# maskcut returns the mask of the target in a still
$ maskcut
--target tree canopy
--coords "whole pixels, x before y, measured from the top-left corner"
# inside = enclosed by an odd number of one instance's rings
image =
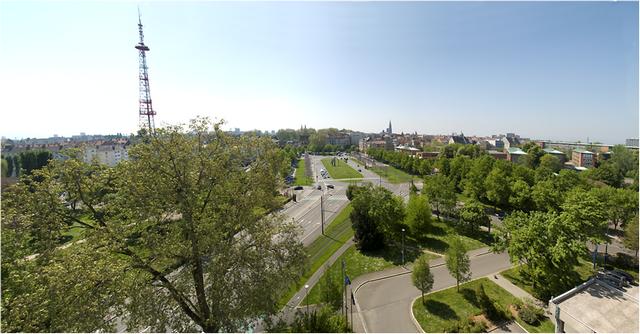
[[[156,130],[157,134],[132,147],[129,153],[131,159],[111,168],[102,165],[84,163],[79,153],[64,161],[55,161],[25,177],[3,196],[2,235],[2,326],[5,331],[87,332],[98,331],[114,332],[117,320],[124,319],[128,331],[139,331],[147,327],[152,331],[244,331],[254,318],[274,313],[282,292],[300,272],[305,257],[296,226],[275,213],[269,214],[276,205],[275,191],[280,183],[281,156],[269,138],[226,136],[218,124],[212,124],[205,119],[196,119],[188,127],[174,126]],[[61,241],[72,229],[81,231],[79,240],[61,247]]]

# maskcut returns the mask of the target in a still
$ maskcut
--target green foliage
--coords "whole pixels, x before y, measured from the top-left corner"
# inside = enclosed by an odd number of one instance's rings
[[[592,189],[592,192],[601,203],[604,203],[607,219],[614,224],[615,230],[619,226],[624,227],[625,224],[631,220],[638,211],[638,192],[628,189],[618,189],[607,186]]]
[[[427,159],[417,159],[412,157],[406,153],[374,148],[370,148],[367,152],[369,156],[377,160],[390,165],[404,172],[415,175],[427,175],[431,173],[432,167],[432,162]],[[401,176],[401,178],[406,179],[406,176]]]
[[[13,176],[14,170],[14,161],[12,157],[11,156],[7,156],[9,157],[6,157],[7,165],[7,172],[6,176],[10,177]]]
[[[511,190],[510,187],[509,178],[510,166],[505,164],[496,162],[493,168],[487,177],[484,183],[486,190],[486,196],[489,201],[495,205],[501,207],[508,205]]]
[[[544,154],[540,159],[540,164],[538,168],[542,168],[547,169],[553,172],[554,173],[558,173],[562,168],[562,162],[556,156],[549,154]]]
[[[47,165],[47,164],[52,158],[51,152],[42,150],[28,150],[22,152],[18,155],[13,158],[14,167],[17,166],[16,169],[22,169],[27,175],[31,174],[33,170],[39,169]]]
[[[524,211],[528,211],[532,208],[531,190],[529,186],[525,181],[521,180],[517,180],[511,184],[511,188],[509,200],[509,204],[513,207],[519,210]]]
[[[352,201],[353,211],[351,214],[351,219],[356,241],[359,248],[364,251],[369,251],[379,249],[383,247],[387,238],[398,240],[401,233],[401,229],[407,227],[402,223],[404,219],[404,205],[402,199],[383,187],[373,187],[370,184],[359,189]]]
[[[438,218],[441,211],[449,213],[455,208],[456,200],[455,190],[453,185],[445,175],[441,174],[436,174],[425,178],[422,192],[426,195],[432,206],[435,207]]]
[[[537,182],[532,188],[531,195],[535,204],[536,209],[542,211],[554,211],[556,212],[560,210],[560,207],[563,201],[563,196],[562,191],[558,188],[553,180],[544,180],[546,181]]]
[[[21,166],[19,158],[17,155],[14,155],[12,158],[13,163],[13,167],[15,171],[15,175],[18,176],[20,175],[20,168]]]
[[[612,149],[612,155],[610,161],[619,170],[621,174],[625,176],[629,175],[633,175],[634,170],[637,175],[638,165],[638,154],[637,150],[634,152],[628,149],[622,145],[615,145]]]
[[[425,195],[411,195],[408,203],[406,209],[405,224],[409,227],[412,234],[419,235],[429,231],[431,224],[432,215],[430,206]]]
[[[480,231],[480,226],[486,226],[489,222],[489,218],[484,210],[484,206],[478,202],[474,201],[466,202],[465,205],[460,211],[460,217],[463,223],[464,229],[470,234],[476,234]]]
[[[297,311],[291,325],[288,325],[284,319],[278,319],[275,323],[272,321],[267,321],[266,332],[281,333],[335,333],[352,332],[343,316],[338,314],[328,306],[324,306],[317,309],[313,309],[308,315],[304,312],[300,310]]]
[[[277,215],[265,215],[277,202],[273,192],[282,180],[278,177],[282,162],[279,150],[269,139],[249,136],[237,138],[227,136],[218,125],[199,119],[191,122],[189,128],[173,127],[157,130],[157,134],[132,147],[129,154],[132,159],[113,168],[83,162],[81,156],[72,154],[70,159],[62,161],[53,160],[42,169],[35,169],[3,196],[2,233],[2,328],[6,331],[84,332],[115,331],[118,316],[126,318],[129,332],[149,327],[151,331],[240,331],[258,317],[275,313],[279,297],[300,272],[305,255],[294,224]],[[84,240],[59,248],[59,239],[74,223],[82,224]],[[35,253],[40,254],[28,260],[24,257]]]
[[[613,187],[619,188],[623,185],[624,175],[617,165],[609,161],[605,161],[596,168],[593,168],[588,171],[588,175],[591,179],[602,182]]]
[[[504,227],[499,229],[497,235],[497,241],[494,245],[494,250],[498,251],[507,250],[513,262],[526,262],[527,273],[533,283],[533,289],[538,291],[544,300],[571,287],[575,282],[574,272],[566,269],[577,265],[580,257],[586,252],[586,242],[590,240],[597,242],[604,239],[604,228],[605,224],[602,204],[598,202],[594,195],[583,190],[576,189],[568,193],[567,198],[562,207],[564,211],[560,214],[553,212],[541,212],[535,211],[530,213],[514,212],[504,220]]]
[[[449,172],[448,177],[449,179],[457,190],[462,192],[463,188],[462,179],[468,174],[471,169],[473,161],[468,156],[464,155],[458,155],[451,160],[449,167]]]
[[[430,292],[433,286],[434,279],[429,266],[429,257],[424,254],[416,260],[413,267],[412,277],[412,281],[415,287],[419,289],[422,294],[422,299],[424,303],[424,294]]]
[[[537,325],[544,316],[544,310],[541,308],[535,305],[528,299],[520,306],[519,305],[518,314],[519,318],[529,325]]]
[[[471,277],[470,262],[468,254],[463,242],[462,242],[458,236],[452,239],[449,249],[446,251],[445,259],[446,265],[449,272],[456,280],[456,285],[458,292],[460,283],[468,281]]]
[[[354,183],[350,183],[352,184],[349,184],[346,191],[346,195],[347,199],[351,201],[356,195],[356,194],[360,187],[356,184]]]
[[[636,258],[637,258],[639,247],[639,236],[638,231],[639,233],[638,214],[625,226],[624,233],[624,237],[623,242],[626,247],[636,252]]]
[[[1,161],[0,166],[1,175],[2,177],[6,177],[10,175],[8,171],[8,162],[3,157],[0,161]]]
[[[336,266],[331,267],[325,266],[325,273],[322,278],[319,284],[320,293],[322,302],[323,302],[330,306],[334,309],[339,309],[343,301],[342,284],[342,276],[339,268]]]
[[[474,161],[470,171],[465,177],[463,182],[464,194],[475,199],[480,200],[485,198],[485,180],[491,171],[495,160],[491,157],[487,155],[484,155]]]

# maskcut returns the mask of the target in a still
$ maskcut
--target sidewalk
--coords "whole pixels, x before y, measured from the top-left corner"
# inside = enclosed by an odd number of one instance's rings
[[[541,307],[546,308],[546,304],[534,297],[526,291],[515,285],[501,275],[497,274],[495,275],[490,275],[486,277],[516,297],[522,299],[530,299],[536,304]]]

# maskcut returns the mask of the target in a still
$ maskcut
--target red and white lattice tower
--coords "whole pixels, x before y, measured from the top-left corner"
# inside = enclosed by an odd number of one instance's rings
[[[138,8],[139,24],[138,22],[139,38],[140,38],[139,42],[135,47],[139,52],[139,120],[141,128],[146,128],[150,133],[154,133],[155,131],[154,117],[156,113],[152,108],[152,104],[148,74],[148,69],[146,61],[146,52],[150,51],[149,47],[144,44],[143,26],[141,22],[140,12]]]

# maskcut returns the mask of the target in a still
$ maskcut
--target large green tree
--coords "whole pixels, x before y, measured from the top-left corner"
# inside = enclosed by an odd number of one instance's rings
[[[511,188],[510,190],[509,173],[510,169],[502,164],[496,163],[491,171],[485,180],[484,184],[485,186],[487,199],[493,204],[498,207],[504,207],[508,205]]]
[[[448,271],[455,280],[456,278],[456,283],[457,291],[459,291],[459,284],[468,281],[471,277],[470,262],[465,245],[458,236],[452,238],[448,249],[445,255],[445,260]]]
[[[351,202],[353,209],[350,215],[356,241],[359,248],[363,250],[375,250],[384,247],[386,241],[393,240],[399,240],[401,233],[401,229],[407,226],[403,224],[404,220],[404,204],[401,198],[394,195],[388,190],[382,187],[374,187],[370,185],[360,187],[356,193]]]
[[[460,211],[460,217],[466,230],[470,233],[478,233],[481,226],[489,225],[490,220],[484,210],[484,206],[480,203],[476,201],[471,201],[466,203]]]
[[[425,195],[411,195],[407,204],[405,220],[406,224],[415,236],[425,233],[430,229],[432,217],[431,209],[428,201]]]
[[[300,273],[305,256],[295,225],[277,214],[267,214],[276,206],[275,191],[281,183],[278,174],[282,160],[276,146],[267,138],[250,137],[232,138],[220,130],[220,125],[201,119],[192,121],[188,128],[180,126],[158,129],[155,136],[146,138],[128,151],[131,159],[112,168],[83,162],[80,153],[65,161],[53,161],[49,165],[26,176],[10,191],[3,195],[2,236],[2,326],[4,331],[88,332],[99,331],[114,332],[119,318],[127,322],[127,331],[139,331],[147,327],[152,331],[243,331],[256,318],[276,312],[276,305],[283,292]],[[60,246],[60,238],[72,228],[81,230],[82,241]]]
[[[464,193],[470,197],[479,200],[483,200],[485,197],[485,188],[484,184],[485,180],[491,171],[495,159],[488,155],[484,155],[474,160],[470,170],[464,178],[463,183]]]
[[[454,186],[446,176],[441,174],[436,174],[425,178],[422,193],[426,195],[432,206],[435,207],[438,219],[440,218],[440,212],[450,213],[456,205],[456,195]]]
[[[525,269],[533,283],[533,287],[541,298],[546,299],[573,286],[576,281],[575,272],[571,269],[578,264],[579,257],[587,252],[586,241],[599,242],[604,241],[605,218],[602,205],[594,195],[581,189],[576,189],[569,192],[566,200],[562,207],[563,213],[534,211],[530,213],[515,212],[507,217],[504,221],[504,227],[499,229],[493,250],[500,251],[507,250],[513,262],[526,263]]]
[[[433,275],[430,270],[429,264],[429,260],[426,254],[424,254],[415,261],[413,268],[412,277],[412,281],[415,287],[421,291],[422,295],[422,301],[424,304],[424,294],[429,292],[433,287],[434,280]]]

